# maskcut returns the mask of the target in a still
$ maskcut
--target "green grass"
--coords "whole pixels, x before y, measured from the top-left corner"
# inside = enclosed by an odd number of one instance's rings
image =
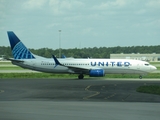
[[[160,86],[156,85],[151,85],[147,86],[142,86],[138,87],[136,91],[139,92],[144,93],[155,94],[160,95]]]
[[[0,78],[77,78],[78,75],[74,74],[59,74],[43,73],[0,73]],[[118,74],[106,74],[106,76],[104,77],[100,77],[103,78],[134,78],[139,79],[139,75],[133,74],[134,75],[130,74],[124,74],[126,75]],[[160,74],[158,73],[151,73],[146,76],[143,76],[143,78],[160,78]],[[85,78],[87,78],[90,76],[86,75],[85,74]]]
[[[119,74],[106,74],[106,76],[104,77],[109,78],[139,78],[139,75],[137,74],[123,74],[125,75]],[[160,78],[160,74],[158,73],[150,73],[147,75],[142,77],[145,78]]]
[[[44,73],[0,73],[0,78],[77,78],[77,75],[63,74],[58,74]]]
[[[148,62],[153,65],[156,64],[160,64],[160,62]]]
[[[158,71],[159,69],[160,71],[160,67],[156,67]]]
[[[0,70],[22,70],[25,69],[17,66],[13,66],[1,67],[0,65]]]
[[[0,65],[12,65],[12,63],[10,62],[0,62]]]

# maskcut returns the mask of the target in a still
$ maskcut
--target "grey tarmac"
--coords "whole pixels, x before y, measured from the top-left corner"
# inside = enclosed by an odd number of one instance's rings
[[[104,120],[109,119],[118,120],[139,119],[143,120],[150,119],[155,120],[159,120],[160,116],[160,95],[155,95],[140,93],[136,92],[136,88],[142,85],[160,85],[160,79],[148,79],[144,80],[134,79],[102,79],[92,78],[88,78],[83,80],[73,79],[0,79],[0,119],[5,120],[15,120],[19,119],[28,120],[53,120],[51,119],[58,120],[64,119],[69,120],[82,120],[80,119],[87,120],[99,119]]]

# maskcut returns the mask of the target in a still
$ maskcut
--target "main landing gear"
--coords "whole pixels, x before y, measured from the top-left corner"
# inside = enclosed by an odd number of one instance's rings
[[[83,79],[84,77],[83,73],[82,75],[81,73],[78,77],[78,79]]]
[[[142,79],[142,76],[140,74],[139,79]]]

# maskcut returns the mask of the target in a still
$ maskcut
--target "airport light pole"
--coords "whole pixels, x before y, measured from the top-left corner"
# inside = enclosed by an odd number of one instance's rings
[[[59,58],[61,58],[61,30],[59,30]]]

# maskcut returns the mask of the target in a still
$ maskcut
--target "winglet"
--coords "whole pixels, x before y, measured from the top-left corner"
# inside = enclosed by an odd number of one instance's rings
[[[52,55],[55,62],[55,66],[54,69],[57,65],[61,65],[62,67],[62,65],[54,55]]]

